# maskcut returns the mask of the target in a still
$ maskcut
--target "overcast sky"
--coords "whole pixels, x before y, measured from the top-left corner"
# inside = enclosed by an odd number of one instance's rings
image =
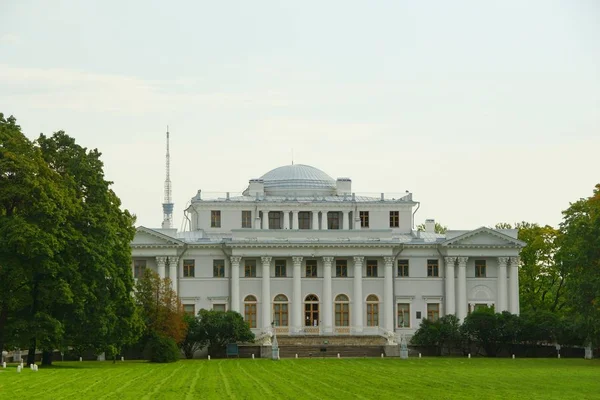
[[[63,129],[84,146],[101,150],[107,176],[126,208],[137,215],[139,225],[158,228],[162,220],[163,183],[165,176],[165,128],[170,127],[175,227],[181,227],[184,207],[199,188],[208,192],[241,192],[249,181],[279,166],[294,162],[315,166],[333,177],[350,177],[355,193],[398,193],[410,190],[421,204],[416,221],[433,218],[452,229],[468,229],[503,221],[528,221],[557,226],[568,203],[589,195],[600,180],[600,2],[596,0],[442,1],[116,1],[0,0],[0,112],[15,116],[29,138]]]

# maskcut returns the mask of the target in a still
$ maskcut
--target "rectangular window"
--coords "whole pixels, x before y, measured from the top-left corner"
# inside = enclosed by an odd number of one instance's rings
[[[282,213],[280,212],[269,212],[268,215],[269,225],[269,229],[281,229],[282,227],[281,222],[282,224]]]
[[[486,260],[475,260],[475,277],[483,278],[486,277]]]
[[[407,259],[401,259],[399,260],[398,261],[398,276],[401,277],[409,277],[409,260]]]
[[[225,312],[226,310],[226,304],[224,304],[215,303],[212,308],[214,312],[215,311],[220,311]]]
[[[328,229],[334,229],[332,230],[340,229],[340,221],[339,212],[328,212],[327,215],[327,219]]]
[[[299,229],[311,229],[311,213],[309,212],[299,212],[298,215],[298,225]]]
[[[211,213],[211,227],[216,228],[214,227],[218,228],[221,227],[221,211],[219,210],[212,210]]]
[[[306,260],[306,277],[309,278],[316,278],[317,276],[317,260]]]
[[[408,303],[398,303],[397,306],[397,315],[398,327],[401,328],[410,328],[410,304]]]
[[[183,307],[184,309],[184,313],[190,316],[194,317],[195,315],[195,305],[193,304],[184,304]]]
[[[437,321],[439,318],[439,303],[430,303],[428,304],[427,305],[427,318],[432,321]]]
[[[427,276],[430,277],[439,277],[439,269],[438,260],[434,259],[431,259],[427,260]]]
[[[348,276],[347,269],[347,260],[336,260],[336,277],[346,277]]]
[[[146,268],[146,260],[134,260],[134,278],[137,279],[142,278]]]
[[[275,277],[286,277],[286,260],[275,260]]]
[[[395,228],[399,227],[399,211],[390,211],[389,216],[390,214],[390,227]]]
[[[256,260],[245,260],[244,275],[246,277],[256,277]]]
[[[225,277],[225,269],[224,260],[213,260],[213,277]]]
[[[378,270],[377,272],[378,265],[377,260],[367,260],[367,267],[366,274],[367,272],[367,277],[377,277],[378,275]]]
[[[360,211],[359,214],[362,228],[368,228],[369,226],[369,212],[367,211]]]
[[[195,277],[195,260],[184,260],[183,263],[183,277]]]
[[[251,218],[252,212],[250,211],[242,211],[242,228],[252,228],[252,216]]]

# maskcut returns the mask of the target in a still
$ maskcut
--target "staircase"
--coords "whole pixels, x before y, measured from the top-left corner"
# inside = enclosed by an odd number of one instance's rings
[[[379,357],[384,352],[383,347],[386,343],[385,339],[379,336],[320,336],[316,337],[312,336],[277,336],[281,358],[293,358],[297,355],[302,358],[335,357],[340,353],[340,357]]]

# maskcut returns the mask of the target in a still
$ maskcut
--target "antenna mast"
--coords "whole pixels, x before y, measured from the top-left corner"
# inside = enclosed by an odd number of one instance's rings
[[[174,205],[172,202],[172,192],[170,176],[170,163],[169,140],[169,130],[167,125],[166,138],[166,178],[164,184],[164,203],[162,204],[163,210],[163,216],[162,229],[172,229],[173,211]]]

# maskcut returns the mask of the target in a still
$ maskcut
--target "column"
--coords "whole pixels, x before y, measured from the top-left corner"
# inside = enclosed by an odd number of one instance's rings
[[[383,300],[384,322],[384,327],[386,331],[394,332],[394,313],[393,290],[393,267],[394,257],[384,257],[385,269],[384,280],[384,296]]]
[[[158,271],[157,271],[160,278],[160,279],[164,279],[166,276],[165,269],[165,265],[167,261],[167,257],[161,256],[160,257],[156,257],[157,267],[158,265]]]
[[[519,303],[519,282],[518,271],[519,257],[510,257],[510,264],[509,287],[510,303],[510,307],[509,311],[513,314],[519,314],[520,310]]]
[[[360,230],[361,228],[361,222],[359,213],[357,212],[354,219],[354,230]]]
[[[318,210],[316,211],[312,211],[312,228],[313,230],[317,230],[319,229],[319,225]]]
[[[263,210],[262,225],[262,229],[269,229],[269,224],[268,215],[269,211],[267,210]]]
[[[322,230],[326,230],[328,229],[327,218],[327,211],[322,211],[321,214],[322,212],[321,222],[322,222],[321,226]]]
[[[323,316],[323,323],[324,327],[323,332],[330,335],[333,331],[333,323],[332,312],[333,308],[332,291],[332,265],[334,258],[332,257],[323,257],[323,279],[323,298],[321,304],[321,312]]]
[[[342,224],[342,229],[344,230],[348,230],[350,229],[349,212],[350,211],[343,211]]]
[[[262,324],[261,329],[264,330],[271,327],[272,319],[271,301],[270,286],[270,269],[271,257],[267,256],[261,257],[262,263],[262,320],[261,318]]]
[[[363,306],[362,283],[362,270],[364,258],[365,257],[357,256],[354,259],[354,279],[353,277],[354,289],[353,296],[354,300],[352,304],[353,305],[353,309],[351,325],[355,327],[355,332],[362,332],[363,324]]]
[[[508,311],[507,302],[507,265],[509,258],[507,257],[498,257],[497,291],[497,295],[496,312]]]
[[[290,221],[289,216],[290,212],[286,210],[282,212],[283,216],[283,229],[286,230],[290,229]]]
[[[457,302],[456,300],[457,309],[456,315],[459,319],[462,322],[467,315],[467,304],[466,281],[466,264],[469,257],[458,257],[458,269],[457,292]]]
[[[176,294],[178,292],[177,281],[177,277],[178,263],[179,257],[169,257],[169,277],[171,281],[173,290]]]
[[[291,332],[296,332],[302,328],[303,322],[302,311],[303,307],[301,287],[301,265],[303,257],[292,257],[293,263],[293,287],[292,310],[292,328]]]
[[[299,226],[298,216],[298,212],[299,211],[295,210],[291,213],[293,214],[292,223],[293,228],[291,229],[297,230]]]
[[[445,257],[446,270],[445,277],[445,295],[446,315],[456,314],[455,291],[455,267],[456,257]]]
[[[231,311],[240,312],[239,287],[239,277],[241,256],[230,256],[231,266],[231,286],[230,307]]]

